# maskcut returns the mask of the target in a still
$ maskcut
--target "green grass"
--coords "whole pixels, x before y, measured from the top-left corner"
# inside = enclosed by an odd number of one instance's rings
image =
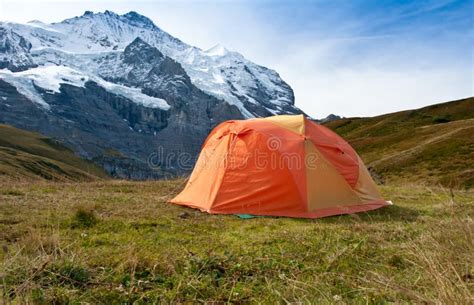
[[[23,303],[56,303],[127,304],[200,302],[233,303],[363,304],[412,303],[466,304],[473,301],[474,195],[472,191],[453,191],[416,185],[389,185],[381,188],[386,199],[394,200],[395,205],[367,213],[312,220],[283,218],[258,218],[243,220],[235,216],[212,215],[166,203],[184,186],[184,181],[134,182],[110,181],[82,183],[65,183],[41,182],[29,183],[5,182],[0,185],[0,240],[3,250],[0,255],[0,284],[4,302]],[[190,214],[186,219],[178,217],[184,211]]]
[[[31,179],[36,180],[41,179],[61,181],[74,181],[93,180],[107,178],[107,174],[102,169],[88,161],[82,159],[75,155],[71,150],[54,140],[35,133],[0,124],[0,176],[7,176],[19,179]]]
[[[418,109],[405,111],[369,118],[350,118],[333,121],[325,124],[330,128],[345,138],[361,156],[367,166],[371,166],[388,181],[397,183],[405,181],[418,182],[422,181],[428,185],[441,184],[448,187],[461,188],[472,188],[474,184],[474,123],[474,97],[462,100],[439,104]]]

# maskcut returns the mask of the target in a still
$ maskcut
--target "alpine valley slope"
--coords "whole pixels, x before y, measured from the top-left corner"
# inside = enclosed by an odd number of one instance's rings
[[[431,185],[441,184],[445,186],[457,188],[474,188],[474,97],[465,99],[437,104],[413,110],[409,110],[367,118],[345,118],[324,124],[349,141],[361,156],[367,166],[372,167],[373,171],[390,183],[400,183],[413,182]]]
[[[78,154],[103,166],[108,173],[116,177],[138,179],[155,178],[183,173],[190,169],[203,141],[210,130],[217,124],[225,120],[267,116],[277,114],[297,114],[303,112],[294,106],[294,96],[291,87],[283,81],[275,71],[250,62],[237,52],[231,52],[220,46],[205,51],[187,44],[163,31],[147,18],[134,12],[121,15],[112,12],[94,13],[88,11],[81,16],[50,24],[35,21],[25,24],[0,22],[0,122],[24,129],[36,131],[59,140]]]
[[[75,181],[85,181],[106,179],[107,175],[103,170],[94,164],[78,157],[73,152],[56,141],[36,133],[18,129],[7,125],[0,124],[0,179],[19,181],[32,180]]]

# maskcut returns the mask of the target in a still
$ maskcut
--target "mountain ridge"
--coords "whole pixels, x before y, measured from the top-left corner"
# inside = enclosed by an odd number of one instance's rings
[[[148,18],[135,12],[119,15],[110,11],[95,13],[88,11],[83,15],[48,24],[37,21],[32,24],[0,22],[0,60],[5,68],[0,70],[0,122],[40,133],[59,140],[82,157],[100,164],[113,177],[132,179],[162,178],[184,173],[191,167],[182,168],[177,156],[188,155],[191,160],[195,159],[206,136],[214,126],[225,120],[284,114],[302,113],[294,104],[294,95],[290,86],[283,81],[275,71],[250,62],[237,52],[228,51],[219,46],[207,52],[189,45],[163,31]],[[160,166],[150,166],[148,158],[160,150]],[[117,153],[109,154],[110,149]]]
[[[205,92],[229,103],[237,106],[245,117],[265,116],[277,114],[302,113],[299,109],[294,106],[294,94],[290,86],[284,82],[276,71],[255,64],[246,59],[240,53],[227,51],[222,54],[208,54],[199,48],[187,44],[163,31],[148,18],[135,12],[119,15],[113,12],[93,13],[89,11],[84,14],[55,23],[31,26],[27,24],[5,23],[0,24],[21,36],[32,44],[32,52],[36,64],[42,64],[46,62],[80,68],[87,67],[87,61],[85,57],[95,54],[120,51],[138,37],[159,50],[165,55],[180,63],[190,77],[194,85]]]

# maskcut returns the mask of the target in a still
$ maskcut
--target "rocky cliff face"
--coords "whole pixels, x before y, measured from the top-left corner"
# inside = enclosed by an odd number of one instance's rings
[[[144,179],[180,174],[190,170],[206,136],[215,125],[225,120],[290,113],[302,113],[294,104],[293,90],[273,71],[250,62],[237,53],[218,47],[204,51],[186,44],[159,29],[149,19],[133,12],[121,16],[108,11],[97,14],[87,12],[82,16],[49,25],[38,23],[31,25],[0,23],[0,122],[35,131],[59,139],[80,155],[101,165],[112,175],[123,178]]]
[[[26,70],[29,68],[37,66],[31,57],[30,52],[32,45],[24,38],[12,30],[7,28],[0,27],[0,69],[8,69],[14,72]]]

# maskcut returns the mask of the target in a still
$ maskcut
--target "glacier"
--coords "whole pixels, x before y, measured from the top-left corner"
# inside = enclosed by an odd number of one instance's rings
[[[40,105],[44,108],[48,110],[49,106],[35,88],[37,86],[52,93],[59,93],[61,84],[66,84],[84,88],[87,81],[92,81],[96,83],[101,87],[114,94],[127,98],[136,103],[151,108],[159,108],[163,110],[168,110],[171,106],[163,99],[149,96],[141,92],[141,89],[128,87],[106,81],[93,75],[87,75],[82,72],[65,66],[46,65],[19,72],[12,72],[6,69],[0,70],[0,78],[16,87],[18,91],[27,97],[32,101]]]

